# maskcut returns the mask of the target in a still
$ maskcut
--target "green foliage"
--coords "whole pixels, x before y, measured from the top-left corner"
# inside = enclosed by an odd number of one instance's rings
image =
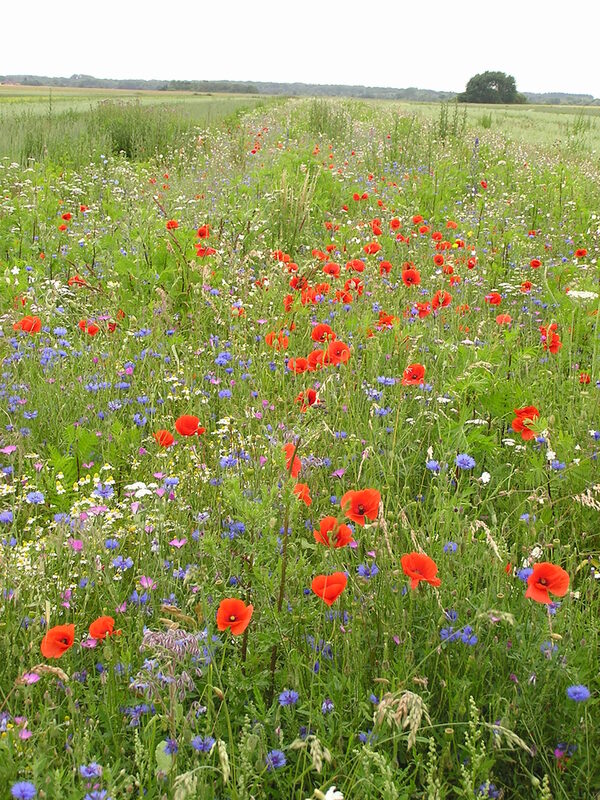
[[[487,71],[469,78],[465,92],[458,95],[458,102],[475,103],[496,103],[509,104],[525,102],[525,97],[517,92],[515,78],[500,71]]]

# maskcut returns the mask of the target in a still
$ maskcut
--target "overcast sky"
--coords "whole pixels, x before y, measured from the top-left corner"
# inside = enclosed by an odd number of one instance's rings
[[[111,0],[56,3],[46,0],[0,0],[0,28],[3,33],[0,49],[0,74],[31,74],[61,76],[83,73],[106,78],[216,79],[292,82],[354,84],[461,91],[472,74],[495,69],[514,75],[519,91],[588,93],[600,98],[600,73],[597,43],[600,19],[600,5],[594,0],[574,0],[559,3],[554,0],[453,0],[422,2],[399,0],[349,0],[243,1],[235,0],[157,2],[153,0]]]

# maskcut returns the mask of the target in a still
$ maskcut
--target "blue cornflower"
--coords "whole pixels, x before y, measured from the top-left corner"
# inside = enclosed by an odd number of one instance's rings
[[[191,740],[191,744],[194,750],[199,752],[210,753],[216,741],[213,737],[209,736],[204,737],[196,736]]]
[[[323,701],[321,709],[323,714],[331,713],[334,709],[334,704],[332,700],[328,698],[327,698]]]
[[[108,484],[102,485],[104,484],[100,483],[94,488],[96,489],[92,492],[92,496],[102,499],[108,499],[112,497],[114,493],[114,489]]]
[[[440,472],[441,468],[441,467],[438,461],[431,459],[426,462],[426,468],[430,471],[436,474]]]
[[[13,522],[13,512],[10,510],[4,510],[0,512],[0,523],[9,524]]]
[[[100,777],[102,774],[102,766],[96,763],[97,762],[93,762],[88,765],[83,765],[79,767],[79,772],[82,777],[88,779],[96,777]]]
[[[286,760],[285,756],[283,752],[279,750],[271,750],[267,755],[265,759],[268,771],[271,771],[275,769],[280,768],[286,765]]]
[[[295,690],[285,689],[279,696],[279,702],[281,706],[288,706],[295,705],[298,701],[299,695]]]
[[[360,731],[358,735],[359,741],[364,744],[371,744],[375,742],[377,737],[370,728],[367,732]]]
[[[26,498],[26,502],[36,505],[42,504],[45,502],[45,498],[42,492],[38,491],[32,491],[27,494]]]
[[[553,459],[550,464],[551,468],[557,471],[565,470],[566,466],[565,462],[561,462],[557,459]]]
[[[221,399],[227,399],[231,398],[232,394],[230,390],[228,389],[223,389],[219,391],[218,396]]]
[[[35,785],[28,781],[21,781],[14,784],[11,788],[11,794],[13,798],[17,798],[19,800],[31,800],[37,795],[37,791]]]
[[[530,567],[526,567],[517,571],[517,577],[521,580],[526,583],[529,577],[533,573],[533,569]]]
[[[586,701],[590,698],[591,694],[588,688],[584,685],[572,685],[567,688],[567,694],[568,698],[577,702],[582,702]]]
[[[450,541],[444,545],[443,549],[444,553],[453,553],[457,551],[458,546],[456,542]]]
[[[113,538],[110,538],[105,541],[105,548],[109,550],[113,550],[118,549],[119,545],[119,541]]]
[[[88,793],[84,796],[84,800],[112,800],[108,795],[108,791],[104,789],[97,789]]]
[[[475,798],[490,798],[494,799],[500,797],[499,792],[493,783],[486,783],[479,786],[475,793]]]
[[[375,563],[370,565],[366,565],[362,564],[357,567],[357,572],[359,576],[364,578],[368,580],[378,574],[379,570]]]
[[[127,570],[133,566],[133,561],[131,557],[124,558],[123,556],[119,555],[112,561],[112,565],[117,569],[123,571]]]
[[[177,753],[179,748],[177,743],[175,739],[170,738],[165,741],[164,750],[165,755],[173,755]]]
[[[468,470],[472,469],[476,466],[476,462],[472,457],[467,454],[458,454],[455,460],[455,463],[457,467],[464,470]]]

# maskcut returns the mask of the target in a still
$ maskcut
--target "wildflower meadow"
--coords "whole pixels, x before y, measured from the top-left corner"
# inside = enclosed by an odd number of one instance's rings
[[[524,107],[504,131],[500,110],[483,117],[452,104],[423,107],[364,100],[245,100],[204,121],[185,109],[103,103],[102,109],[0,117],[0,678],[0,798],[234,800],[374,800],[513,798],[572,800],[600,797],[599,613],[600,431],[600,167],[593,141],[595,116],[539,138]]]

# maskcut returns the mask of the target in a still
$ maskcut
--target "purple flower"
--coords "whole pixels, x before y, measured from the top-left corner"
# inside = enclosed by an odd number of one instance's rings
[[[586,686],[582,685],[572,685],[567,688],[567,694],[568,698],[577,702],[582,702],[586,701],[590,698],[591,694],[589,690]]]
[[[265,759],[268,771],[271,771],[275,769],[280,768],[286,765],[286,760],[285,756],[283,752],[279,750],[271,750],[267,755]]]
[[[210,753],[215,743],[215,739],[210,736],[203,737],[199,736],[195,736],[190,742],[194,750],[201,752]]]
[[[473,469],[476,465],[475,461],[472,457],[467,454],[458,454],[455,460],[455,463],[458,468],[465,470],[469,470]]]
[[[26,502],[30,504],[37,505],[43,504],[45,502],[45,498],[42,492],[38,491],[31,491],[26,496]]]
[[[31,800],[37,795],[37,791],[35,785],[28,781],[21,781],[14,784],[11,788],[11,794],[13,798],[17,798],[19,800]]]
[[[324,715],[333,711],[334,709],[334,704],[332,700],[328,698],[327,698],[323,701],[321,709]]]
[[[178,751],[178,745],[175,739],[170,738],[165,741],[164,750],[165,755],[175,755]]]
[[[279,702],[281,706],[288,706],[295,705],[298,701],[299,695],[295,690],[285,689],[279,696]]]
[[[95,762],[93,762],[88,765],[83,765],[79,767],[79,772],[82,777],[88,779],[96,777],[100,777],[102,774],[102,767]]]

